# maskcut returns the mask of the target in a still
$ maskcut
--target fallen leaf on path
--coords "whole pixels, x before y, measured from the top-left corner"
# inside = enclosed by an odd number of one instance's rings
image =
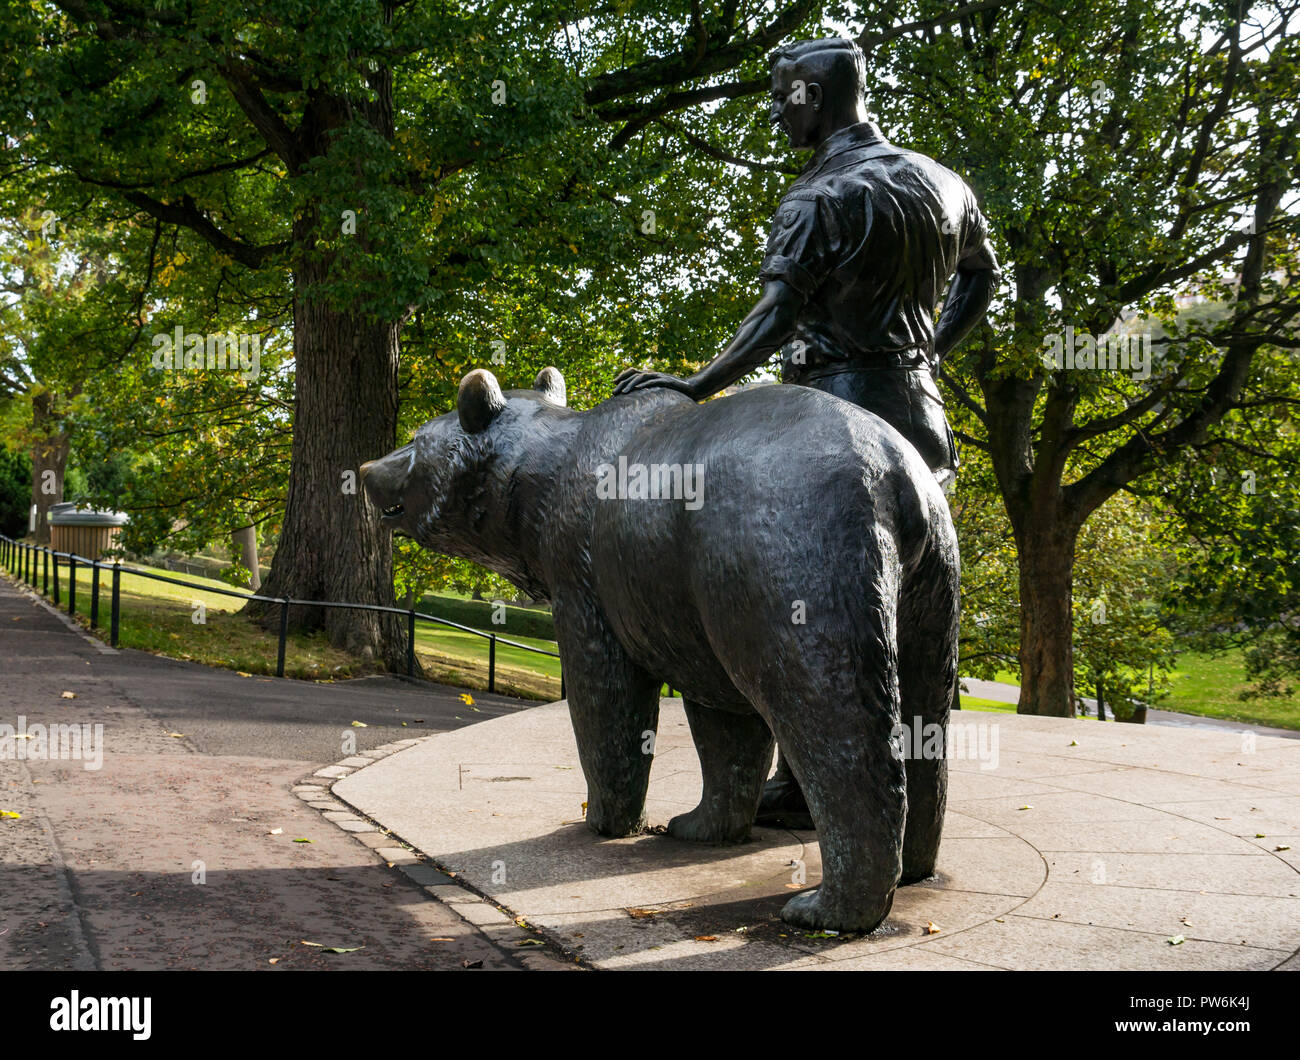
[[[357,727],[361,728],[368,727],[368,725],[359,721],[354,720],[350,723],[352,727]]]
[[[292,842],[299,843],[311,843],[315,842],[307,838],[295,838]]]
[[[937,934],[941,932],[941,930],[932,920],[927,923],[926,934]]]
[[[21,814],[14,811],[0,810],[0,818],[15,819],[21,819]]]
[[[283,834],[283,828],[277,828],[265,833],[272,836]]]
[[[451,942],[455,940],[449,937],[434,937],[429,941],[436,942]]]
[[[521,947],[524,946],[541,946],[545,945],[544,941],[539,939],[526,939],[518,942],[517,945]]]
[[[1020,811],[1029,810],[1033,809],[1032,805],[1024,805],[1018,808]]]
[[[61,698],[66,699],[72,699],[76,698],[76,694],[70,691],[62,691],[61,694]]]
[[[695,936],[693,940],[704,942],[714,942],[718,941],[717,936],[709,935],[703,935],[699,936]]]
[[[240,671],[236,671],[237,675],[242,677],[249,678],[254,676],[250,673]]]
[[[343,947],[324,947],[325,952],[339,954],[354,952],[356,952],[366,947],[362,946],[349,948]]]
[[[1182,944],[1186,941],[1184,935],[1178,935],[1172,937],[1167,940],[1169,944],[1177,946]]]
[[[278,963],[280,959],[278,958],[272,958],[267,962],[273,965]]]
[[[1275,851],[1281,852],[1282,851],[1287,851],[1292,848],[1288,845],[1279,845],[1275,847]]]
[[[172,738],[185,738],[186,734],[175,732],[170,732],[165,735]]]
[[[481,968],[483,964],[483,960],[479,959],[474,961],[466,960],[462,961],[462,966],[467,969],[474,969]]]
[[[654,909],[630,907],[625,910],[632,919],[647,919],[658,915],[663,911]]]

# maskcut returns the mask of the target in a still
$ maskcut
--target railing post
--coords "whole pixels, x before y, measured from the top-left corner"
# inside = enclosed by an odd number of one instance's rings
[[[289,608],[289,598],[282,598],[281,604],[277,668],[276,677],[283,677],[285,670],[286,642],[288,626]]]
[[[120,560],[115,562],[113,569],[112,582],[110,632],[110,647],[118,648],[120,625]]]
[[[407,676],[413,676],[415,671],[415,612],[413,608],[408,611],[408,638],[407,661]]]
[[[560,698],[563,699],[567,698],[562,664],[561,662],[560,681],[561,686],[560,691]]]
[[[47,545],[42,551],[43,559],[43,593],[48,597],[50,586],[50,549]],[[59,604],[59,590],[58,567],[56,559],[54,566],[54,603]]]
[[[99,591],[100,577],[100,563],[96,558],[92,563],[90,622],[90,629],[97,629],[98,619]]]
[[[69,568],[68,591],[68,615],[75,615],[76,569],[76,561],[75,554],[70,553],[69,558],[70,570]]]
[[[497,638],[496,634],[491,634],[489,648],[489,666],[488,689],[489,693],[495,693],[495,675]]]

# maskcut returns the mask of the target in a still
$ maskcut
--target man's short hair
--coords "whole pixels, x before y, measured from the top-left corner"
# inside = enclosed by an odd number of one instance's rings
[[[826,89],[828,80],[837,85],[852,85],[856,100],[865,100],[867,92],[867,70],[864,52],[855,40],[839,37],[830,37],[812,40],[797,41],[777,47],[769,57],[769,68],[774,71],[777,64],[783,61],[791,62],[806,80],[817,81]]]

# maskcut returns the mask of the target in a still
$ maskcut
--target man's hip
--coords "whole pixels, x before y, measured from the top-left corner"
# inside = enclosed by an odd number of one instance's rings
[[[944,404],[928,367],[849,368],[836,366],[809,369],[796,375],[787,374],[785,381],[814,388],[844,399],[881,417],[910,441],[937,476],[945,470],[954,472],[959,464],[954,438],[946,417]]]

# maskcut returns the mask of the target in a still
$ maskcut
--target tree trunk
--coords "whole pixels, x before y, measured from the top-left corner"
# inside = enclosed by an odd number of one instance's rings
[[[232,532],[232,544],[236,559],[249,571],[248,588],[254,592],[259,591],[261,583],[256,532],[256,526],[248,525]]]
[[[1067,717],[1075,716],[1074,696],[1072,634],[1072,568],[1077,530],[1060,514],[1052,513],[1018,538],[1020,609],[1020,642],[1021,690],[1018,713]]]
[[[358,309],[334,306],[313,290],[325,277],[329,265],[313,253],[316,217],[306,215],[295,224],[294,311],[295,409],[288,496],[283,527],[262,595],[395,606],[390,537],[359,485],[359,466],[395,449],[397,410],[398,324],[370,319]],[[335,608],[292,607],[289,626],[296,630],[325,629],[331,643],[361,658],[381,660],[391,670],[405,669],[405,633],[397,616]],[[278,621],[278,607],[251,603],[247,609],[270,625]]]
[[[63,500],[65,471],[70,452],[70,439],[54,411],[55,397],[50,391],[42,391],[33,397],[33,424],[35,440],[32,452],[32,504],[35,508],[36,516],[34,534],[37,545],[47,545],[51,542],[48,515],[49,508]]]
[[[299,211],[293,226],[291,256],[294,290],[295,411],[288,496],[281,534],[262,595],[394,606],[391,538],[360,486],[359,466],[395,449],[398,402],[398,321],[376,319],[358,294],[350,302],[330,301],[319,285],[366,278],[333,274],[334,253],[319,244],[339,234],[340,217],[326,215],[314,204]],[[325,629],[331,643],[360,658],[379,660],[391,671],[406,671],[406,630],[399,616],[344,608],[290,607],[290,627],[299,630]],[[373,95],[367,100],[347,100],[326,94],[313,97],[302,120],[307,158],[322,158],[330,152],[334,133],[359,112],[376,132],[391,143],[394,131],[391,71],[381,66],[367,78]],[[246,608],[269,626],[278,623],[278,606],[251,604]],[[368,250],[364,224],[351,236]]]

